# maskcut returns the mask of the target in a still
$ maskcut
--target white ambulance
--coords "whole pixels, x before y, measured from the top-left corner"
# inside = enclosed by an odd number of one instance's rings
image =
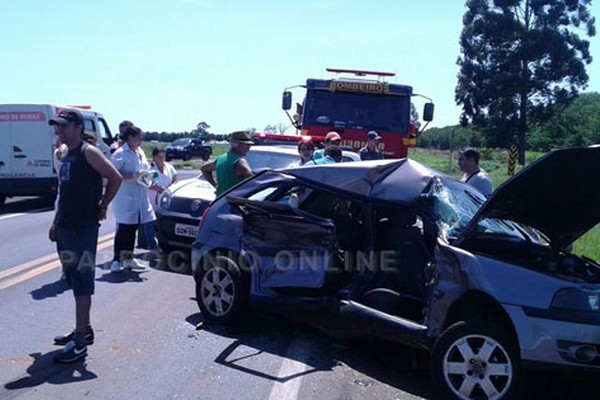
[[[77,108],[82,114],[85,124],[85,131],[96,135],[98,148],[106,155],[110,157],[110,146],[114,140],[107,123],[102,115],[86,106],[60,106],[44,104],[0,104],[0,207],[8,197],[17,196],[45,196],[52,197],[56,194],[57,186],[57,172],[55,168],[53,153],[58,144],[54,128],[48,125],[49,119],[55,117],[62,108]]]

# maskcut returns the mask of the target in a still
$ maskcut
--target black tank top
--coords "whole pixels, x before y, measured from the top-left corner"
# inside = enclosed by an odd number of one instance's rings
[[[98,205],[102,194],[102,177],[86,160],[84,152],[89,144],[83,143],[75,149],[69,151],[63,158],[61,167],[59,173],[59,195],[57,215],[56,221],[58,225],[69,228],[74,227],[83,227],[97,224]]]

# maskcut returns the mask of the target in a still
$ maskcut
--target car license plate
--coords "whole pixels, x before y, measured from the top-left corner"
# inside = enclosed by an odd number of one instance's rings
[[[195,238],[198,231],[198,227],[197,226],[175,223],[174,233],[179,236],[183,236],[188,237]]]

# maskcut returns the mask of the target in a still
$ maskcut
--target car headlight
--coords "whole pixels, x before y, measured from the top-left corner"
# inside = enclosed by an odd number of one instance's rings
[[[170,204],[172,197],[172,193],[168,190],[166,190],[160,195],[159,200],[159,204],[161,208],[169,210]]]
[[[558,291],[555,295],[552,302],[552,307],[557,308],[584,311],[600,311],[600,289],[584,288],[567,288]]]

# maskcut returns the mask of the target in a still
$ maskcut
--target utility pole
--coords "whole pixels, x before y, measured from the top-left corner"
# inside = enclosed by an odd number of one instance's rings
[[[449,146],[450,151],[449,152],[449,157],[448,174],[451,174],[452,168],[452,160],[453,146],[453,142],[455,130],[454,126],[451,130],[451,132]]]

